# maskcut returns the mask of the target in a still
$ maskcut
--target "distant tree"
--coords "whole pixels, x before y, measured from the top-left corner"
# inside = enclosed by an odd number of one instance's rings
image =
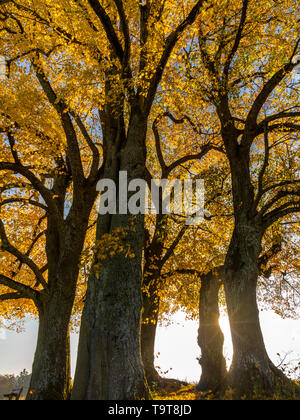
[[[31,376],[25,369],[18,375],[0,375],[0,400],[3,400],[5,395],[9,394],[13,389],[18,388],[23,388],[22,395],[21,393],[21,398],[26,396],[27,391],[29,387]]]
[[[2,400],[4,399],[4,395],[9,393],[10,392],[11,392],[15,385],[15,379],[14,375],[0,375],[0,400]]]

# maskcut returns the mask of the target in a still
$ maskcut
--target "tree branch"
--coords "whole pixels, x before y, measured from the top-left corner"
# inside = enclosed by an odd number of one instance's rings
[[[267,123],[278,120],[279,119],[287,118],[300,117],[300,111],[282,111],[282,112],[272,115],[266,117],[262,122],[258,124],[258,129],[262,129],[263,125]]]
[[[165,47],[155,73],[150,81],[150,85],[148,93],[146,100],[146,114],[149,113],[155,96],[157,89],[162,77],[165,67],[174,48],[179,38],[186,28],[192,24],[193,24],[197,17],[203,4],[207,0],[198,0],[188,15],[166,39]]]
[[[28,7],[20,4],[15,1],[11,0],[11,3],[19,10],[30,14],[40,23],[45,25],[61,36],[66,40],[70,42],[72,42],[79,45],[85,45],[85,44],[81,42],[73,35],[69,33],[64,29],[58,26],[54,25],[53,26],[53,21],[49,21],[38,14],[36,10],[31,9]]]
[[[287,180],[288,181],[283,181],[279,183],[275,184],[273,184],[270,186],[266,188],[262,191],[262,196],[273,189],[279,188],[279,187],[292,185],[299,184],[300,182],[300,180],[295,180],[291,181]]]
[[[182,124],[186,121],[190,124],[192,128],[195,133],[200,134],[198,130],[195,125],[189,117],[185,115],[181,118],[175,118],[170,112],[166,112],[157,117],[154,121],[152,127],[155,139],[156,148],[158,159],[162,169],[163,178],[167,178],[171,171],[175,169],[179,166],[187,162],[198,159],[202,159],[209,151],[214,150],[222,152],[222,149],[212,144],[207,144],[203,146],[200,152],[192,154],[187,155],[177,160],[170,165],[167,165],[164,159],[161,146],[161,141],[157,126],[161,118],[167,117],[176,124]]]
[[[33,300],[37,300],[40,294],[41,293],[35,290],[30,287],[15,281],[11,279],[4,275],[0,274],[0,284],[18,292],[18,293],[22,294],[28,298]]]
[[[91,151],[93,156],[92,166],[90,171],[89,178],[92,179],[96,178],[99,167],[100,159],[100,155],[99,151],[97,147],[90,136],[81,118],[76,114],[72,111],[71,110],[70,114],[74,119],[80,131]]]
[[[124,38],[125,50],[124,52],[123,65],[128,66],[129,64],[130,55],[131,43],[128,23],[124,9],[123,2],[122,0],[113,0],[116,5],[120,19],[121,24],[121,28]]]
[[[269,164],[269,149],[268,128],[268,124],[269,123],[265,122],[264,127],[264,142],[265,152],[264,161],[261,169],[259,173],[258,184],[258,189],[257,196],[254,202],[254,208],[255,210],[263,194],[263,181],[264,175]]]
[[[30,199],[20,198],[8,198],[10,199],[6,199],[1,202],[0,203],[0,208],[6,205],[16,203],[20,203],[29,204],[33,206],[38,207],[44,210],[44,211],[48,211],[48,207],[36,201]]]
[[[166,252],[162,259],[161,258],[160,267],[162,268],[166,262],[167,262],[174,252],[177,246],[188,229],[189,227],[190,226],[186,225],[181,228],[181,229],[173,242]]]
[[[246,20],[247,16],[247,12],[249,3],[249,0],[243,0],[243,4],[242,8],[241,17],[236,37],[235,38],[234,44],[226,61],[224,65],[224,69],[223,72],[225,77],[226,83],[227,81],[230,68],[232,61],[239,47],[245,25]]]
[[[285,65],[279,70],[266,82],[261,91],[255,99],[247,117],[245,127],[251,127],[255,126],[259,114],[263,106],[273,91],[278,85],[286,76],[286,75],[292,71],[295,66],[291,61]]]
[[[287,190],[285,191],[280,191],[268,202],[262,207],[259,213],[261,216],[265,215],[268,210],[275,204],[282,199],[288,197],[297,196],[295,197],[300,197],[300,190],[296,191],[293,191]],[[290,205],[290,203],[286,203],[283,205]]]
[[[160,117],[157,117],[154,121],[152,125],[152,129],[154,134],[156,149],[157,155],[162,171],[163,175],[164,174],[167,168],[167,166],[163,156],[161,145],[161,140],[157,126],[159,121]]]
[[[46,203],[50,212],[52,212],[57,219],[58,223],[61,223],[63,220],[62,216],[59,211],[55,203],[55,200],[53,200],[51,191],[45,187],[41,181],[30,171],[30,169],[20,164],[9,162],[0,162],[0,171],[6,170],[11,172],[18,173],[28,179],[34,188],[39,192]]]
[[[123,48],[119,39],[114,29],[113,25],[109,16],[98,0],[88,0],[89,4],[99,19],[105,31],[107,37],[116,55],[121,63],[122,65],[124,57],[124,53]]]
[[[263,218],[263,226],[265,230],[278,220],[288,215],[295,213],[299,213],[300,211],[300,202],[291,202],[285,204],[274,210],[266,214]]]
[[[193,154],[187,155],[177,160],[167,167],[169,173],[176,168],[181,165],[190,161],[195,160],[199,160],[206,156],[210,151],[215,150],[220,151],[221,153],[221,149],[212,145],[208,144],[203,146],[201,151],[197,153]]]
[[[29,297],[24,294],[25,293],[21,293],[17,292],[18,293],[9,293],[1,295],[0,296],[0,302],[11,300],[25,299]]]
[[[75,191],[81,185],[84,180],[84,174],[81,157],[79,146],[76,133],[71,119],[67,105],[65,104],[63,100],[58,98],[45,74],[39,61],[39,57],[37,54],[37,60],[33,60],[32,63],[35,69],[37,77],[43,90],[47,97],[50,103],[56,111],[61,120],[62,125],[65,133],[68,147],[68,151],[74,186]]]
[[[42,285],[46,291],[48,289],[48,285],[45,280],[37,265],[34,263],[32,259],[27,256],[27,255],[22,253],[10,243],[7,237],[3,221],[0,218],[0,229],[1,247],[2,251],[5,251],[16,257],[19,261],[28,266],[34,274],[36,278],[38,285]]]

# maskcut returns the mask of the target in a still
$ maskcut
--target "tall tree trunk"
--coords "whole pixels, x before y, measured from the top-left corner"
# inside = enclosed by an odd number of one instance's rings
[[[159,313],[159,306],[160,300],[157,288],[153,291],[151,286],[150,289],[143,291],[143,310],[142,315],[141,338],[141,344],[142,358],[144,366],[145,374],[149,385],[156,382],[159,382],[161,378],[155,368],[155,343]]]
[[[72,399],[79,400],[123,400],[146,399],[149,395],[141,358],[140,339],[140,327],[142,304],[141,288],[142,284],[142,259],[144,243],[144,215],[116,214],[115,215],[99,216],[97,238],[102,245],[99,251],[106,254],[105,259],[99,260],[100,268],[99,272],[91,276],[89,280],[87,297],[82,320],[77,365]],[[145,152],[144,143],[147,125],[142,119],[140,115],[133,115],[129,127],[125,144],[120,152],[111,150],[107,152],[111,158],[106,159],[105,177],[114,180],[118,186],[119,171],[128,171],[128,181],[139,178],[145,179]],[[104,238],[114,240],[117,247],[115,255],[109,255]],[[120,162],[116,161],[116,156],[120,156]],[[122,239],[122,232],[126,235]]]
[[[225,263],[225,291],[232,336],[233,350],[233,359],[229,375],[229,384],[233,389],[237,398],[243,397],[252,398],[265,392],[269,393],[275,390],[278,385],[282,385],[286,380],[284,376],[273,364],[270,360],[266,350],[260,325],[256,291],[259,272],[258,267],[258,260],[261,249],[261,234],[254,220],[250,222],[245,220],[237,222]]]
[[[265,346],[260,324],[257,300],[257,285],[259,273],[259,257],[262,249],[262,239],[266,228],[263,217],[258,208],[260,195],[256,195],[251,170],[251,153],[256,135],[251,120],[247,119],[244,132],[241,137],[235,125],[229,109],[227,98],[222,97],[218,107],[218,112],[222,127],[222,136],[231,168],[232,192],[235,222],[234,230],[224,265],[224,284],[233,345],[233,359],[228,378],[228,382],[237,398],[245,397],[250,398],[263,397],[264,393],[271,394],[279,388],[283,389],[290,382],[273,364],[269,358]],[[258,193],[262,193],[264,172],[269,163],[266,159],[259,175],[259,188]],[[265,138],[266,146],[269,139]]]
[[[140,325],[142,304],[141,291],[141,254],[142,231],[137,230],[141,222],[135,221],[136,232],[128,235],[127,240],[135,257],[131,259],[127,258],[121,253],[104,261],[99,277],[94,275],[89,278],[88,292],[82,320],[76,372],[72,400],[121,400],[144,399],[148,397],[148,393],[141,359],[140,342]]]
[[[84,201],[85,205],[72,211],[63,228],[63,241],[59,241],[51,219],[48,219],[47,246],[48,274],[48,288],[42,292],[36,303],[39,315],[39,328],[37,345],[32,370],[32,377],[29,392],[27,396],[27,400],[62,400],[70,398],[71,389],[70,354],[70,347],[69,328],[72,311],[75,298],[81,253],[83,248],[87,229],[89,216],[96,194],[95,188],[86,191],[87,196]]]
[[[160,382],[160,384],[162,379],[155,368],[155,344],[158,320],[159,316],[160,296],[160,291],[161,287],[160,280],[160,275],[162,268],[161,264],[164,247],[164,241],[166,237],[167,225],[167,217],[161,213],[156,216],[156,227],[151,241],[149,233],[146,229],[146,237],[144,255],[144,266],[142,295],[143,299],[142,324],[141,329],[141,341],[142,359],[147,380],[150,385]],[[159,194],[160,208],[162,207],[162,190]]]
[[[201,357],[199,362],[202,368],[202,372],[200,381],[197,387],[198,391],[209,391],[217,392],[224,384],[224,380],[226,376],[226,362],[223,353],[224,336],[219,324],[219,319],[220,315],[219,308],[219,293],[222,282],[218,274],[210,271],[207,275],[202,276],[201,281],[200,298],[199,309],[200,323],[198,335],[198,343],[201,350]]]
[[[71,374],[70,369],[70,351],[69,328],[70,318],[73,304],[73,300],[66,298],[62,292],[57,292],[50,297],[44,296],[39,308],[39,327],[37,344],[32,371],[31,381],[27,398],[29,400],[66,400],[70,395]]]

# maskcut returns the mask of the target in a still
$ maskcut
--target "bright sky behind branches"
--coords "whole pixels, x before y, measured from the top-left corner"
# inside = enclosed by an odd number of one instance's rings
[[[164,376],[194,382],[198,381],[201,372],[197,359],[199,355],[199,348],[197,344],[197,332],[198,326],[196,321],[185,321],[184,314],[178,312],[173,318],[174,324],[168,327],[158,327],[156,353],[160,353],[157,359],[157,363]],[[300,325],[299,320],[283,319],[269,311],[261,313],[261,321],[267,349],[272,360],[277,364],[279,360],[277,354],[283,356],[287,353],[292,352],[286,359],[296,365],[300,360]],[[25,368],[30,372],[36,343],[38,323],[33,321],[29,321],[25,323],[26,331],[18,334],[8,331],[0,330],[0,375],[11,373],[17,374]],[[230,358],[232,353],[227,317],[222,317],[221,325],[226,337],[224,350],[226,358]],[[72,373],[74,373],[78,340],[78,335],[73,334],[71,342],[72,348]]]

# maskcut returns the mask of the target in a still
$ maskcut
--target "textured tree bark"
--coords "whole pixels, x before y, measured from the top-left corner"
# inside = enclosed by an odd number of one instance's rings
[[[155,368],[155,343],[158,319],[159,315],[159,307],[160,299],[157,294],[157,290],[153,291],[149,290],[148,293],[145,290],[143,293],[143,311],[142,315],[141,338],[141,344],[142,358],[144,366],[145,374],[149,385],[160,381],[160,376]]]
[[[224,384],[224,380],[226,377],[226,362],[223,353],[224,336],[219,324],[219,319],[220,315],[219,308],[219,293],[222,282],[220,278],[217,274],[211,272],[201,278],[200,300],[199,307],[200,323],[198,337],[198,343],[201,350],[201,357],[199,362],[202,368],[202,372],[200,381],[196,389],[201,392],[208,391],[218,392]]]
[[[224,265],[224,284],[231,329],[234,354],[229,376],[229,383],[237,397],[255,397],[255,393],[271,392],[288,381],[286,377],[276,369],[269,359],[265,346],[260,325],[256,293],[259,271],[258,267],[261,250],[262,239],[265,232],[274,222],[287,214],[291,214],[297,209],[293,206],[287,210],[288,204],[280,205],[280,192],[272,198],[267,196],[272,194],[272,189],[266,188],[270,181],[265,176],[270,164],[270,151],[268,119],[264,121],[264,138],[265,150],[263,162],[259,169],[258,178],[253,171],[252,155],[255,151],[255,141],[258,137],[258,120],[263,107],[274,90],[283,79],[286,73],[279,73],[275,75],[263,86],[250,109],[243,130],[237,129],[229,102],[229,90],[227,85],[222,93],[217,94],[215,102],[218,115],[221,125],[221,133],[223,142],[230,165],[235,225],[233,234]],[[225,72],[228,76],[228,70],[225,65]],[[247,7],[247,2],[243,5]]]
[[[27,396],[27,400],[64,400],[69,398],[71,389],[69,326],[75,297],[81,253],[84,245],[90,211],[95,197],[94,187],[87,196],[83,207],[75,208],[74,214],[70,214],[69,222],[64,228],[63,241],[58,241],[57,230],[50,217],[48,223],[47,241],[48,277],[48,289],[43,292],[36,303],[39,314],[39,328],[37,346],[34,358],[30,388]]]
[[[100,279],[96,276],[89,278],[89,289],[82,321],[80,336],[79,351],[72,399],[79,400],[128,400],[149,398],[141,359],[140,342],[140,319],[142,306],[141,289],[141,251],[140,246],[143,239],[138,237],[142,234],[137,232],[127,239],[135,255],[134,259],[129,260],[120,254],[109,260],[105,261],[100,271]],[[135,222],[136,230],[140,223]]]
[[[123,245],[135,256],[131,258],[120,248],[114,256],[107,255],[101,263],[100,272],[90,277],[86,302],[82,320],[78,358],[72,400],[128,400],[147,399],[149,394],[142,363],[140,343],[140,327],[142,304],[141,286],[142,280],[142,261],[144,242],[144,215],[116,214],[99,217],[97,237],[100,241],[104,234],[113,235],[116,228],[127,233]],[[144,179],[145,162],[146,158],[144,144],[147,125],[140,115],[133,115],[125,141],[119,153],[115,153],[112,149],[107,151],[105,177],[118,181],[119,171],[128,171],[128,182],[137,178]],[[117,244],[122,244],[121,237]]]
[[[163,267],[161,263],[164,249],[164,240],[166,236],[167,224],[167,219],[161,212],[156,218],[156,224],[153,237],[150,239],[149,233],[146,229],[144,260],[143,287],[142,289],[143,305],[141,332],[141,344],[142,358],[146,377],[149,385],[160,383],[162,379],[155,368],[155,344],[160,303],[160,291],[161,287],[160,280],[160,274]],[[162,203],[162,196],[160,191],[160,203]]]
[[[234,230],[224,264],[224,280],[225,292],[233,345],[233,359],[228,378],[228,385],[233,389],[234,395],[238,398],[244,396],[249,397],[253,396],[256,389],[265,390],[272,388],[274,382],[272,373],[271,364],[266,350],[260,325],[256,291],[259,272],[258,261],[261,250],[261,244],[264,231],[260,219],[256,216],[257,212],[255,206],[254,188],[251,182],[249,148],[238,145],[237,138],[234,139],[234,129],[223,129],[224,140],[230,160],[232,179],[232,189],[235,220]]]
[[[27,400],[64,400],[68,398],[70,394],[71,375],[70,368],[70,354],[69,325],[73,302],[66,298],[60,293],[56,293],[51,297],[45,298],[39,309],[39,326],[38,339],[32,371],[32,375]]]
[[[147,397],[144,375],[140,352],[140,314],[142,306],[140,292],[140,275],[133,261],[129,262],[120,255],[108,263],[101,270],[101,282],[97,291],[96,300],[96,315],[90,338],[89,377],[85,399],[94,400],[122,400],[141,399]]]
[[[237,223],[225,264],[225,288],[228,311],[231,329],[234,354],[229,376],[229,385],[233,390],[236,397],[254,398],[258,395],[271,392],[286,382],[286,377],[271,363],[266,350],[260,325],[256,294],[258,274],[258,259],[261,249],[261,235],[254,223]]]

